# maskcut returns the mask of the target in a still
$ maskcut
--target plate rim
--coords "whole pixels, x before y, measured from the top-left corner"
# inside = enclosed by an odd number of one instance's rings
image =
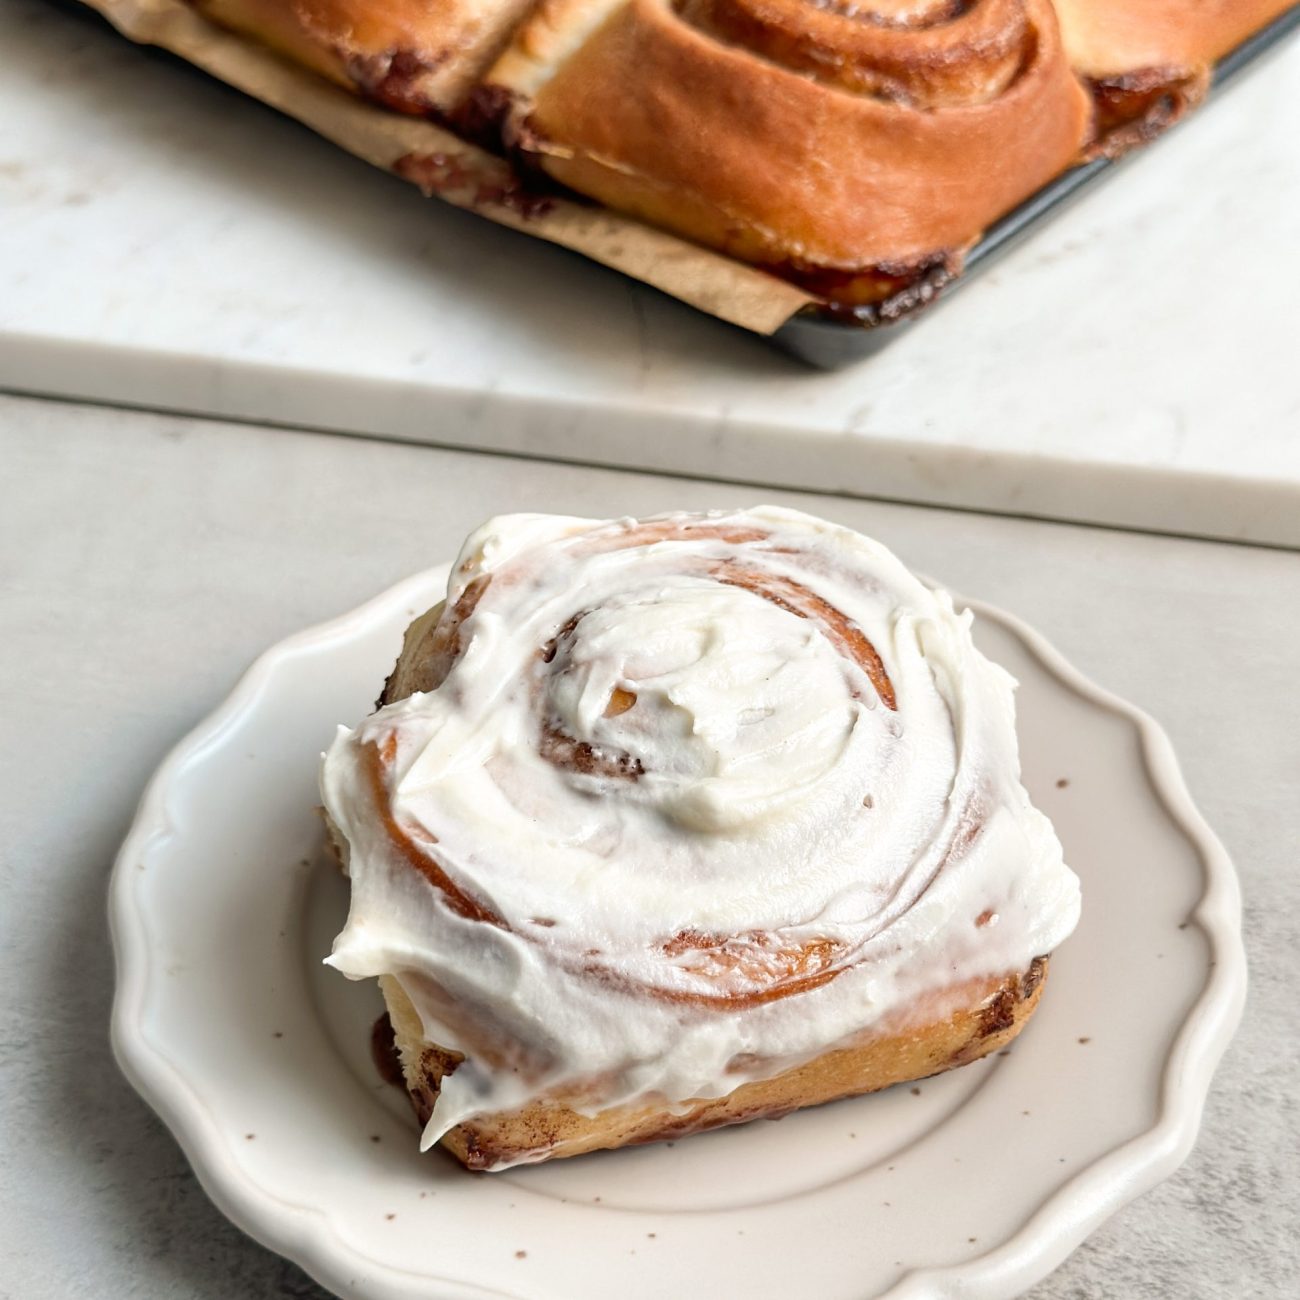
[[[1189,915],[1208,942],[1206,981],[1178,1028],[1163,1063],[1155,1123],[1085,1166],[1052,1194],[1002,1244],[964,1263],[911,1270],[877,1300],[1009,1300],[1049,1275],[1102,1221],[1176,1171],[1195,1144],[1212,1076],[1241,1019],[1247,983],[1239,880],[1226,850],[1191,799],[1169,738],[1151,715],[1088,678],[1037,630],[1001,607],[952,592],[954,603],[1014,633],[1049,673],[1083,699],[1133,724],[1157,801],[1198,854],[1203,874],[1204,891]],[[331,1230],[323,1207],[288,1200],[257,1183],[230,1159],[207,1104],[176,1066],[148,1041],[142,1014],[152,972],[143,911],[135,897],[136,864],[179,831],[169,810],[169,796],[177,781],[257,705],[281,662],[369,626],[444,579],[451,565],[441,564],[412,575],[345,613],[292,634],[259,653],[222,702],[175,744],[149,779],[111,871],[107,913],[116,967],[109,1039],[117,1064],[133,1087],[169,1128],[203,1189],[221,1212],[247,1235],[296,1264],[341,1298],[368,1300],[381,1296],[428,1296],[431,1283],[445,1300],[525,1297],[452,1278],[401,1269],[359,1251]]]

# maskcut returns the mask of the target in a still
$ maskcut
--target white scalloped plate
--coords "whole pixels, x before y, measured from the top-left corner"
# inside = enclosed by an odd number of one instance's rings
[[[1037,1017],[1010,1051],[919,1085],[681,1141],[489,1175],[470,1175],[439,1152],[418,1156],[414,1123],[399,1091],[376,1081],[366,1034],[380,1006],[372,986],[351,984],[319,965],[347,904],[344,884],[320,858],[314,771],[335,724],[367,713],[408,621],[442,594],[446,567],[416,576],[349,615],[291,638],[262,656],[223,706],[172,752],[151,783],[115,868],[110,904],[119,973],[112,1032],[121,1068],[177,1135],[207,1192],[234,1222],[344,1296],[369,1300],[501,1296],[524,1300],[811,1295],[827,1300],[1012,1297],[1044,1276],[1110,1213],[1173,1171],[1191,1150],[1212,1072],[1239,1019],[1246,989],[1237,881],[1226,855],[1190,802],[1166,737],[1148,717],[1085,680],[1033,631],[1004,613],[977,604],[979,644],[1017,676],[1023,769],[1032,796],[1052,817],[1085,892],[1082,924],[1056,956]]]

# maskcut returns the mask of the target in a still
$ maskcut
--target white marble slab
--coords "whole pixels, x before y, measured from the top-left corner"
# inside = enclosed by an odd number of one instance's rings
[[[1300,546],[1300,336],[1294,299],[1300,274],[1300,43],[1295,40],[1194,120],[1129,166],[876,359],[834,376],[812,373],[763,344],[577,258],[432,202],[186,67],[134,48],[72,9],[36,0],[5,0],[0,30],[0,385],[29,391],[699,475]]]
[[[485,514],[511,510],[630,513],[753,503],[751,488],[0,397],[0,465],[20,484],[0,515],[0,846],[0,1294],[18,1300],[254,1300],[274,1296],[326,1300],[305,1275],[237,1232],[205,1197],[175,1142],[115,1069],[106,1038],[113,974],[103,895],[108,870],[145,780],[169,747],[217,704],[255,654],[296,630],[347,610],[400,578],[446,556]],[[1153,713],[1173,739],[1194,798],[1233,856],[1241,878],[1252,985],[1243,1023],[1215,1079],[1196,1151],[1174,1177],[1122,1210],[1032,1293],[1033,1300],[1290,1300],[1300,1265],[1300,1085],[1295,1006],[1300,979],[1300,801],[1300,696],[1295,689],[1300,557],[1296,553],[833,498],[771,492],[773,498],[872,532],[914,566],[1028,619],[1094,680]]]

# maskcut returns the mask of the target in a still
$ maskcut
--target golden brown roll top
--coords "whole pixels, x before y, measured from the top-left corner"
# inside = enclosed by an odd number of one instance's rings
[[[287,57],[400,112],[444,114],[461,101],[499,51],[534,0],[190,0],[210,20],[260,40]]]
[[[1076,72],[1085,79],[1097,102],[1097,132],[1108,152],[1116,153],[1147,140],[1174,123],[1205,96],[1214,63],[1294,4],[1296,0],[1053,0],[1060,22],[1067,55]]]
[[[964,248],[992,221],[1068,165],[1080,150],[1089,128],[1089,104],[1066,62],[1048,0],[979,0],[962,7],[875,0],[872,10],[814,5],[803,0],[687,0],[679,9],[663,0],[546,0],[486,77],[517,97],[512,126],[522,149],[539,157],[547,173],[582,193],[755,263],[850,269],[907,268]]]
[[[1094,79],[1112,78],[1145,70],[1189,71],[1207,68],[1269,22],[1293,6],[1296,0],[1054,0],[1070,62],[1081,75]]]

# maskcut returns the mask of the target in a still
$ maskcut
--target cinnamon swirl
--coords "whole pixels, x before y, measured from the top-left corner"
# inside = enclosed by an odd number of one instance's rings
[[[451,575],[446,602],[413,623],[375,715],[338,735],[322,762],[323,803],[352,881],[351,911],[328,962],[352,978],[381,977],[425,1148],[441,1140],[470,1167],[489,1169],[690,1132],[884,1087],[972,1061],[1016,1034],[1037,1003],[1049,955],[1076,925],[1080,894],[1047,819],[1032,807],[1019,780],[1010,678],[973,648],[969,619],[870,539],[794,511],[765,507],[743,512],[604,521],[544,516],[498,517],[470,537]]]

